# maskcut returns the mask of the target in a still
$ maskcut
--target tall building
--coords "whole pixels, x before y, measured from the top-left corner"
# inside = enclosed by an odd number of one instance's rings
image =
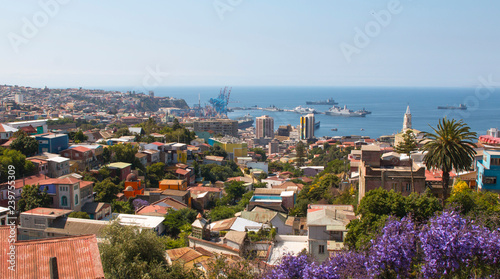
[[[268,153],[271,154],[279,153],[279,141],[276,139],[274,139],[268,144],[269,148]]]
[[[403,131],[403,132],[409,129],[412,129],[412,123],[411,116],[412,118],[410,111],[409,105],[408,104],[406,112],[404,116]]]
[[[19,104],[23,104],[24,102],[24,95],[22,94],[15,94],[15,103]]]
[[[314,114],[308,114],[304,116],[301,116],[300,121],[300,139],[303,140],[309,139],[314,137],[314,128],[315,118]]]
[[[194,121],[193,124],[194,132],[209,132],[215,134],[229,135],[234,137],[238,137],[238,121],[234,120],[224,119],[215,119],[217,120],[212,120]]]
[[[267,137],[272,138],[274,137],[274,120],[273,118],[266,115],[262,115],[264,116],[258,117],[256,119],[256,138],[263,138]]]

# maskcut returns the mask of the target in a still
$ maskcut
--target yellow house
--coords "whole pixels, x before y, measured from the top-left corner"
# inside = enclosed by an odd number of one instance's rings
[[[185,164],[187,163],[187,152],[184,150],[178,150],[176,151],[177,155],[177,161]]]
[[[242,142],[241,140],[237,139],[230,138],[230,139],[223,138],[221,139],[210,139],[209,141],[209,145],[211,142],[213,146],[218,145],[228,153],[229,157],[229,159],[233,160],[238,157],[247,157],[248,155],[248,146],[246,142]]]
[[[159,182],[159,189],[162,190],[169,190],[167,189],[174,190],[180,190],[184,191],[187,190],[187,183],[185,180],[173,179],[165,179]]]
[[[169,264],[171,265],[175,262],[180,262],[185,267],[189,268],[193,268],[196,263],[204,261],[210,259],[213,255],[212,253],[200,247],[196,247],[192,248],[188,247],[182,247],[184,248],[171,249],[166,251],[166,257]]]

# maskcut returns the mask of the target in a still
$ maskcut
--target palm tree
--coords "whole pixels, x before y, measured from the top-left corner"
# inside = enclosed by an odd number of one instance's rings
[[[471,132],[469,127],[462,120],[458,121],[454,120],[448,120],[445,118],[440,120],[437,128],[430,127],[434,130],[434,134],[425,132],[423,137],[428,140],[424,145],[422,150],[427,152],[423,159],[428,169],[438,169],[442,170],[443,201],[447,199],[449,181],[450,177],[449,172],[454,169],[458,172],[469,168],[473,161],[476,153],[473,148],[477,146],[472,141],[476,139],[478,134]]]
[[[403,141],[398,144],[395,148],[396,153],[405,154],[409,157],[409,159],[411,170],[411,184],[410,186],[414,193],[415,191],[414,185],[413,170],[413,161],[411,158],[411,152],[417,150],[417,143],[415,135],[411,129],[408,129],[403,135]]]

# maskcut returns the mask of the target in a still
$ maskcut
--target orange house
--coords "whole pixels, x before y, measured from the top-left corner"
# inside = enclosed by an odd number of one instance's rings
[[[123,192],[125,196],[127,199],[135,197],[138,195],[143,195],[145,186],[143,185],[141,180],[137,178],[137,174],[131,173],[127,175],[125,183],[125,189]]]
[[[187,183],[185,180],[165,179],[159,182],[159,186],[160,190],[169,190],[167,189],[173,190],[177,190],[186,191],[187,189]]]

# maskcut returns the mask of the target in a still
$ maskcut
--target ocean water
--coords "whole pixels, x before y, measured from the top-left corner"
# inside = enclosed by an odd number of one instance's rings
[[[266,107],[273,105],[279,108],[292,109],[300,105],[304,107],[312,107],[319,111],[326,111],[330,107],[326,105],[307,106],[305,101],[312,101],[325,100],[331,97],[341,106],[347,105],[348,109],[357,110],[364,108],[373,113],[362,117],[340,117],[317,114],[316,121],[321,121],[321,127],[314,132],[316,136],[362,135],[377,138],[383,135],[390,135],[398,132],[402,129],[404,113],[408,104],[411,112],[413,128],[423,131],[431,131],[430,125],[435,128],[440,118],[445,117],[464,120],[478,135],[485,134],[487,129],[500,126],[500,89],[474,88],[422,88],[370,87],[274,87],[232,87],[229,107],[249,107],[253,106]],[[202,105],[207,104],[210,98],[216,98],[220,92],[220,87],[159,87],[154,89],[155,96],[166,96],[186,99],[187,104],[192,106],[200,101]],[[290,124],[294,126],[299,124],[300,115],[292,112],[273,112],[258,110],[236,110],[227,115],[232,119],[249,114],[255,117],[266,114],[274,118],[275,130],[280,125]],[[467,104],[468,109],[464,111],[460,110],[438,110],[438,106],[453,105],[457,106],[461,103]],[[123,91],[132,90],[126,88],[111,88],[117,90]],[[330,131],[334,127],[338,131]]]

